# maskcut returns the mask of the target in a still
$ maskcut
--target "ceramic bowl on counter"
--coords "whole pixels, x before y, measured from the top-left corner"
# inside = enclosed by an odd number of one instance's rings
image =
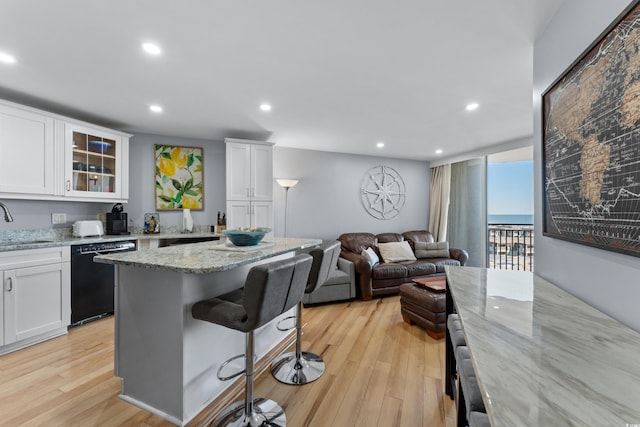
[[[238,229],[230,230],[223,230],[222,233],[226,235],[229,240],[236,246],[253,246],[258,244],[271,229],[266,227],[260,227],[256,228],[252,228],[245,230]]]

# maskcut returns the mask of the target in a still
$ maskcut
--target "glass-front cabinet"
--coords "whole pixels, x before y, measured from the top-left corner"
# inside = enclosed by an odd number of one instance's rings
[[[83,127],[66,123],[65,128],[65,137],[67,148],[65,180],[65,194],[69,196],[96,198],[105,198],[109,199],[126,197],[122,192],[122,176],[125,156],[128,149],[127,145],[128,139],[119,135],[91,128]]]

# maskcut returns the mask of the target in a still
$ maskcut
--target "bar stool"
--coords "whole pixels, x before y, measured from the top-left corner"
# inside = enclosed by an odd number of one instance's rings
[[[286,426],[286,417],[284,411],[277,403],[271,400],[253,397],[254,375],[254,330],[264,325],[278,316],[294,307],[303,297],[312,262],[311,256],[305,254],[286,259],[271,262],[252,267],[247,276],[244,288],[213,298],[197,302],[193,305],[191,310],[193,318],[213,323],[245,333],[245,398],[244,402],[238,402],[226,408],[213,422],[212,426]],[[218,371],[218,377],[223,380],[220,376],[220,370],[234,357],[224,363]]]
[[[469,351],[466,346],[459,346],[456,351],[456,359],[458,366],[458,398],[456,399],[457,411],[457,426],[462,427],[467,426],[469,420],[472,412],[486,413],[484,403],[474,370]]]
[[[319,378],[325,372],[325,364],[321,356],[301,350],[302,340],[302,314],[303,302],[299,301],[296,311],[296,347],[295,352],[291,352],[280,355],[274,361],[271,366],[272,375],[279,381],[291,385],[300,385],[309,383]],[[337,263],[340,251],[340,241],[331,241],[314,248],[309,251],[313,261],[307,285],[304,294],[310,294],[327,281],[332,269],[337,267]]]

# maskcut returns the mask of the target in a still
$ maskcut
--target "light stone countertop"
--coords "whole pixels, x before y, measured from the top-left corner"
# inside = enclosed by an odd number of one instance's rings
[[[213,246],[226,245],[225,241],[196,243],[186,245],[172,246],[141,251],[104,255],[93,257],[95,262],[115,264],[160,270],[176,271],[185,273],[204,274],[228,270],[257,261],[269,258],[299,249],[309,248],[320,244],[321,239],[283,238],[273,238],[268,241],[276,244],[255,251],[253,247],[246,247],[246,252],[239,250],[220,250]]]
[[[545,426],[619,426],[640,425],[640,334],[625,326],[538,276],[528,272],[486,269],[467,267],[446,267],[448,287],[461,320],[467,344],[492,427]],[[606,292],[606,284],[588,284],[602,287],[602,292]]]
[[[216,238],[225,239],[224,235],[207,232],[182,233],[178,232],[165,232],[154,234],[132,233],[128,235],[109,235],[82,237],[73,237],[70,232],[56,233],[57,230],[25,230],[23,231],[14,231],[6,238],[0,238],[0,252],[50,247],[73,245],[99,243],[112,242],[128,240],[147,240],[170,239],[209,238]]]

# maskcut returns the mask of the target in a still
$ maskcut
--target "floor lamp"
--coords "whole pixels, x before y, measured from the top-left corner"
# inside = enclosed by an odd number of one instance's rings
[[[291,179],[276,179],[278,184],[285,189],[285,203],[284,226],[284,237],[287,238],[287,220],[288,200],[288,193],[289,189],[297,184],[299,180]]]

